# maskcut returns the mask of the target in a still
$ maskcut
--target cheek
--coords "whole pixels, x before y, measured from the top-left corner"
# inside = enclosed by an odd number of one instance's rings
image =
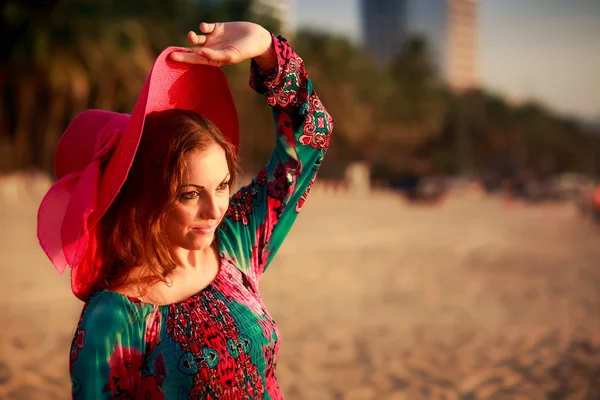
[[[218,206],[221,212],[222,216],[223,217],[227,210],[229,206],[229,196],[227,195],[228,196],[224,196],[223,199],[220,199],[219,204]]]
[[[182,207],[180,206],[171,212],[168,217],[166,223],[167,227],[171,229],[177,228],[177,227],[189,225],[190,221],[193,221],[194,217],[194,210],[188,207]]]

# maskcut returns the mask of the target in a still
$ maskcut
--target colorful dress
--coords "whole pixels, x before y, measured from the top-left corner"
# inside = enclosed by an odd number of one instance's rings
[[[278,399],[282,397],[275,373],[279,333],[259,294],[258,283],[291,227],[306,198],[327,149],[333,124],[331,119],[313,90],[302,61],[282,37],[273,37],[278,60],[278,69],[269,73],[262,72],[252,61],[250,86],[263,95],[272,108],[277,127],[275,149],[266,167],[246,186],[233,195],[223,222],[216,233],[221,261],[218,275],[206,288],[184,300],[170,305],[154,305],[110,291],[97,291],[85,305],[71,346],[70,365],[73,399]]]

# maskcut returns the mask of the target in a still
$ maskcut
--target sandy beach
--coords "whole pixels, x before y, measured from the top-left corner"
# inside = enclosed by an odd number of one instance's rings
[[[580,218],[570,205],[508,206],[500,199],[463,194],[449,197],[440,207],[410,206],[393,194],[379,193],[360,197],[315,188],[292,231],[261,284],[261,292],[282,333],[278,372],[286,399],[600,399],[600,229]],[[69,399],[68,348],[82,304],[70,293],[68,278],[57,274],[37,244],[35,220],[40,194],[0,199],[0,272],[0,399]]]

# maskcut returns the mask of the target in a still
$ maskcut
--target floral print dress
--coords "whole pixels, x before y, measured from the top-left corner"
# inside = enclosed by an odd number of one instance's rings
[[[273,37],[279,65],[275,71],[264,72],[252,61],[250,84],[271,105],[276,123],[276,146],[268,164],[250,183],[233,195],[223,222],[216,233],[220,256],[220,269],[214,281],[198,293],[182,301],[167,305],[154,305],[111,291],[96,292],[85,305],[71,346],[70,365],[73,399],[282,399],[275,372],[279,343],[279,333],[259,294],[258,283],[290,229],[304,202],[317,173],[329,143],[333,123],[313,89],[300,57],[294,53],[283,37]]]

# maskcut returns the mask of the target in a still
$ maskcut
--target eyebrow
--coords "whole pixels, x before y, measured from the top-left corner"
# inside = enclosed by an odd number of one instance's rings
[[[188,187],[190,186],[195,188],[199,190],[205,189],[205,187],[200,185],[194,184],[185,184],[180,187],[182,188]],[[229,172],[221,182],[221,184],[231,178]]]

